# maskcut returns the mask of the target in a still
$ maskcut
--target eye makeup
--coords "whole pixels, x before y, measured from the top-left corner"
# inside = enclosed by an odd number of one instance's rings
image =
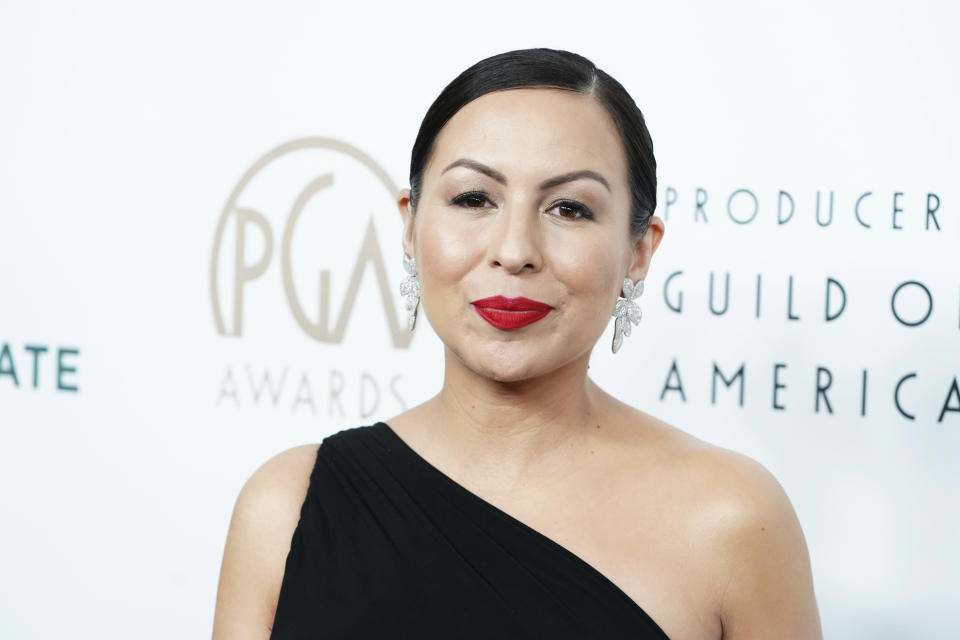
[[[548,210],[559,207],[563,210],[574,213],[571,215],[558,215],[558,217],[569,220],[588,219],[592,219],[594,216],[591,210],[585,205],[577,201],[568,199],[560,199],[551,204]],[[483,190],[470,190],[459,194],[452,198],[449,203],[451,205],[471,209],[478,209],[482,207],[485,202],[489,202],[489,196]]]

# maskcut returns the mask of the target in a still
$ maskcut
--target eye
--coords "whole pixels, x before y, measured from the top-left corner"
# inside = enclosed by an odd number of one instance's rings
[[[559,212],[558,217],[571,220],[580,219],[588,219],[593,218],[592,212],[585,206],[579,202],[567,200],[562,200],[554,204],[552,208],[557,208]]]
[[[458,195],[451,200],[451,204],[468,208],[479,208],[483,206],[484,202],[488,200],[487,196],[484,192],[476,191],[470,191]]]

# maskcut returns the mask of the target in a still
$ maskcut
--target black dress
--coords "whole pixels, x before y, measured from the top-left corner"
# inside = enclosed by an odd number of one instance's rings
[[[523,639],[669,639],[644,610],[604,575],[569,550],[466,489],[417,454],[385,423],[346,429],[325,438],[320,446],[286,561],[271,640],[370,638]]]

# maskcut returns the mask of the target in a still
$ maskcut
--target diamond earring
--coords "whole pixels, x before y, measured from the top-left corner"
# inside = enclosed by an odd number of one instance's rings
[[[629,278],[624,278],[622,288],[622,296],[618,298],[613,315],[616,319],[612,347],[613,354],[619,350],[623,341],[623,337],[631,335],[631,324],[638,324],[641,318],[641,310],[635,300],[643,293],[644,281],[639,279],[635,286]]]
[[[404,253],[403,260],[403,266],[404,270],[408,275],[401,281],[400,288],[400,293],[405,299],[405,305],[407,312],[408,331],[413,331],[416,322],[417,310],[420,298],[420,284],[417,278],[417,271],[415,258],[409,257]]]

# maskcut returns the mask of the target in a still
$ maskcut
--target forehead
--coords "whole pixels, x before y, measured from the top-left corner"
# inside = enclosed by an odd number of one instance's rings
[[[449,120],[438,134],[428,170],[438,171],[454,160],[466,157],[496,167],[505,173],[541,177],[542,173],[556,173],[569,170],[592,169],[605,175],[612,186],[626,186],[626,162],[621,140],[615,124],[605,108],[593,97],[566,90],[538,88],[524,88],[490,92],[468,103]]]

